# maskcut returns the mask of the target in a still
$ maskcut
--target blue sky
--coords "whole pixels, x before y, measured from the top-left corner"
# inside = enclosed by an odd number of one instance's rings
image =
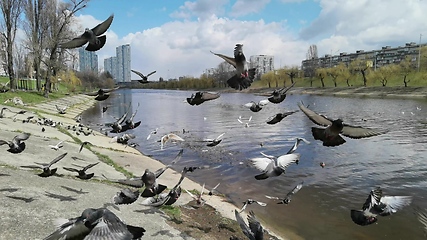
[[[145,73],[157,70],[154,79],[159,77],[170,78],[186,75],[199,76],[207,69],[216,67],[222,60],[211,54],[210,50],[231,56],[235,43],[243,43],[245,56],[261,54],[275,55],[275,68],[282,66],[298,66],[305,59],[307,50],[311,44],[317,45],[320,57],[325,54],[344,52],[354,52],[360,49],[371,50],[380,48],[385,45],[400,46],[408,42],[418,42],[421,33],[427,41],[427,16],[422,9],[427,9],[427,0],[378,0],[374,1],[366,0],[194,0],[187,1],[175,0],[150,1],[143,0],[91,0],[86,8],[77,13],[77,22],[83,30],[86,26],[90,29],[114,12],[115,18],[107,34],[107,45],[98,52],[100,67],[103,68],[103,58],[115,55],[115,47],[124,44],[131,44],[132,68]]]

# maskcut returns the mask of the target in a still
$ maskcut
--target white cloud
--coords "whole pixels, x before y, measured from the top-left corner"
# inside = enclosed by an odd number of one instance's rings
[[[231,16],[235,17],[242,16],[252,13],[256,13],[260,11],[264,8],[264,6],[270,2],[270,0],[237,0],[235,4],[232,7],[232,9]]]
[[[179,7],[179,10],[173,12],[170,16],[176,18],[180,18],[189,19],[194,16],[198,18],[205,19],[210,17],[213,15],[220,15],[224,14],[224,9],[223,5],[229,1],[227,0],[214,0],[216,1],[208,0],[199,0],[195,1],[186,1],[183,5]]]

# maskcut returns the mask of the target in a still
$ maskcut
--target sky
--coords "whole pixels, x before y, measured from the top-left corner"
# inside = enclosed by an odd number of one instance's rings
[[[114,19],[107,33],[107,44],[97,52],[102,71],[104,58],[115,56],[115,48],[120,45],[131,44],[131,68],[146,74],[156,69],[157,73],[151,76],[149,80],[157,80],[160,76],[166,79],[187,76],[199,77],[207,69],[216,67],[223,61],[209,52],[212,51],[233,57],[234,45],[241,42],[247,61],[251,55],[273,55],[276,69],[285,66],[300,66],[306,55],[310,45],[317,45],[319,56],[327,54],[335,55],[344,52],[350,53],[359,50],[375,50],[387,45],[394,47],[401,46],[408,42],[418,42],[427,43],[427,0],[253,0],[196,0],[192,1],[170,0],[155,1],[149,0],[91,0],[86,7],[76,14],[76,23],[83,34],[84,28],[92,28],[114,13]],[[132,73],[132,80],[139,77]]]

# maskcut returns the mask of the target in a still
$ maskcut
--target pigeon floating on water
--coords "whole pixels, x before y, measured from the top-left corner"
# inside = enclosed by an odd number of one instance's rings
[[[211,53],[223,59],[228,63],[232,65],[236,68],[236,73],[234,76],[227,80],[228,85],[233,88],[237,90],[242,90],[250,87],[255,77],[256,68],[249,69],[245,56],[243,53],[243,44],[236,44],[234,51],[234,57],[229,57],[222,54],[215,53],[211,51]]]
[[[51,166],[59,161],[64,158],[67,154],[68,153],[64,153],[57,157],[49,163],[40,163],[34,162],[40,166],[34,165],[26,166],[22,166],[20,167],[29,168],[33,168],[42,169],[43,171],[42,173],[38,174],[41,177],[49,177],[53,175],[57,172],[57,168],[50,168]]]
[[[298,112],[298,110],[296,111],[292,111],[280,113],[277,114],[272,116],[268,119],[267,119],[266,123],[272,125],[277,123],[284,119],[286,117],[293,114],[294,113]]]
[[[132,72],[136,74],[140,77],[141,77],[141,79],[137,81],[143,84],[149,83],[151,81],[148,81],[148,77],[156,73],[156,71],[153,71],[145,76],[145,75],[140,72],[135,70],[131,70]]]
[[[302,112],[313,122],[319,125],[327,128],[322,128],[312,127],[312,134],[315,140],[319,140],[323,142],[323,146],[338,146],[347,142],[339,135],[341,134],[347,137],[357,139],[370,137],[380,135],[386,133],[387,131],[348,125],[343,123],[343,120],[339,119],[335,120],[328,119],[326,116],[320,115],[311,110],[306,107],[300,102],[298,105]]]
[[[7,151],[11,153],[21,153],[26,148],[26,144],[23,141],[27,140],[30,136],[30,134],[28,133],[22,133],[17,135],[11,140],[13,141],[1,140],[0,141],[0,146],[6,144],[10,147],[9,148]]]
[[[248,199],[244,202],[242,203],[244,204],[240,210],[240,213],[244,211],[248,205],[255,203],[256,203],[261,206],[265,207],[267,204],[263,202],[254,200],[252,199]]]
[[[277,104],[285,100],[287,91],[288,91],[295,85],[295,81],[291,86],[287,88],[285,87],[282,88],[277,90],[274,90],[271,95],[268,99],[271,103]]]
[[[218,137],[217,137],[214,139],[205,139],[204,142],[210,142],[206,145],[209,147],[212,147],[218,145],[222,140],[222,138],[225,133],[220,134]]]
[[[59,226],[57,230],[45,238],[44,240],[71,239],[112,239],[123,240],[140,239],[144,234],[145,230],[144,228],[127,225],[123,222],[112,212],[106,208],[88,208],[82,212],[81,216],[74,218],[56,220]]]
[[[78,174],[78,178],[85,180],[91,179],[94,175],[94,173],[87,174],[86,171],[100,163],[98,162],[96,163],[90,164],[86,166],[79,170],[79,169],[72,168],[68,167],[63,167],[65,170],[73,172],[77,172]]]
[[[245,222],[238,211],[236,209],[235,211],[235,215],[237,223],[238,223],[242,230],[245,236],[246,236],[251,240],[263,240],[264,232],[263,228],[260,223],[255,216],[254,212],[250,210],[248,217],[248,221],[249,225],[245,223]]]
[[[114,15],[111,15],[110,17],[103,22],[99,24],[95,27],[91,29],[87,28],[86,28],[84,33],[78,37],[75,38],[67,42],[59,44],[59,47],[68,49],[77,48],[82,46],[89,42],[89,43],[85,49],[85,50],[90,51],[96,51],[100,49],[105,45],[106,41],[106,35],[101,35],[103,34],[107,31],[113,21]]]
[[[363,205],[362,210],[351,210],[351,218],[353,221],[355,223],[362,226],[368,225],[374,223],[378,220],[377,215],[383,216],[387,216],[397,212],[399,210],[406,206],[410,205],[412,201],[412,196],[383,196],[381,188],[377,187],[371,191],[368,197]]]
[[[252,158],[251,161],[254,167],[263,172],[261,174],[254,176],[258,180],[262,180],[266,179],[270,177],[275,177],[280,175],[285,172],[286,169],[290,164],[295,163],[299,160],[300,154],[293,153],[291,154],[286,154],[278,157],[267,155],[261,152],[264,157],[262,158]]]
[[[213,100],[219,98],[221,94],[217,93],[205,92],[201,92],[199,91],[194,94],[189,98],[187,98],[187,102],[191,105],[199,105],[207,101]]]
[[[285,197],[286,198],[280,199],[282,198],[269,196],[266,195],[267,198],[272,199],[279,200],[281,201],[277,203],[280,204],[289,204],[291,200],[293,195],[299,191],[302,187],[303,186],[303,182],[301,182],[301,183],[295,186]]]
[[[259,112],[264,106],[268,104],[269,101],[267,100],[261,100],[257,103],[253,101],[252,101],[249,103],[244,104],[244,106],[248,108],[253,112]]]

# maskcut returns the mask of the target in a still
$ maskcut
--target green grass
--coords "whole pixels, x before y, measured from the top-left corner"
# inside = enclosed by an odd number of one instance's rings
[[[165,205],[164,205],[160,207],[160,211],[161,210],[171,218],[171,219],[177,223],[181,221],[181,210],[179,206]]]

